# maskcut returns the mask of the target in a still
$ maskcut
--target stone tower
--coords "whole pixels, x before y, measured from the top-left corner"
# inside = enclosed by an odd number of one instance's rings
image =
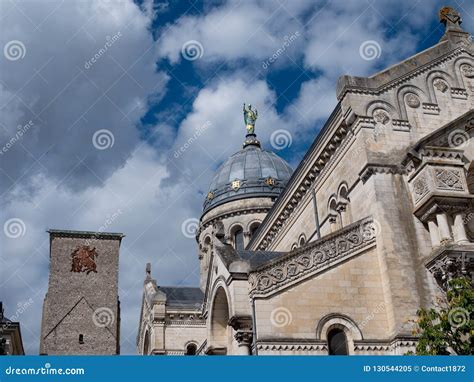
[[[57,230],[49,230],[50,238],[50,270],[48,291],[44,299],[40,346],[40,354],[61,355],[108,354],[120,354],[120,304],[118,294],[119,249],[124,234],[119,233],[90,232]]]

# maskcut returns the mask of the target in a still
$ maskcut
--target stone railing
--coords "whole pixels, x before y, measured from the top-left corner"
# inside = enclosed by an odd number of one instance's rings
[[[250,296],[261,295],[265,295],[271,292],[296,282],[300,281],[303,277],[322,272],[332,266],[353,256],[370,247],[375,245],[375,238],[377,227],[373,219],[371,217],[363,219],[318,240],[310,243],[286,255],[258,268],[249,275],[250,291]]]

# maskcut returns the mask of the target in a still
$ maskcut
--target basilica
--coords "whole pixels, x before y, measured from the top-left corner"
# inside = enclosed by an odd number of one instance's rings
[[[200,285],[195,287],[159,286],[159,268],[152,274],[151,265],[147,263],[137,341],[138,354],[147,355],[312,355],[351,354],[400,355],[414,349],[413,321],[419,308],[431,306],[444,295],[448,279],[461,275],[474,276],[474,224],[468,211],[474,206],[473,128],[474,124],[474,51],[471,36],[461,28],[461,18],[455,9],[444,7],[438,16],[447,30],[437,44],[391,67],[369,77],[342,76],[337,83],[337,105],[298,167],[294,170],[279,156],[263,148],[256,135],[257,111],[244,104],[244,116],[247,133],[242,148],[224,162],[214,175],[205,201],[196,237],[200,271]]]

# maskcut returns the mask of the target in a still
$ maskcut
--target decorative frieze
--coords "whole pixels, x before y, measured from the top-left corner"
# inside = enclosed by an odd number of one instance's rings
[[[249,275],[250,291],[250,295],[266,294],[276,289],[279,289],[289,284],[306,276],[321,272],[343,259],[346,259],[375,244],[375,224],[373,218],[365,218],[319,240],[308,244],[273,263],[263,266]]]
[[[276,343],[274,344],[272,343],[262,344],[257,344],[257,349],[261,351],[309,351],[328,352],[327,344],[323,343],[316,344],[316,343],[312,344],[302,343],[303,344],[293,343],[292,344]]]

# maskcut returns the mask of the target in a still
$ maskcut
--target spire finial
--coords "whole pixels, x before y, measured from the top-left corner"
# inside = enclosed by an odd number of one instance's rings
[[[444,24],[446,28],[446,30],[451,29],[455,29],[459,30],[461,29],[460,24],[461,26],[462,21],[460,13],[455,10],[454,8],[445,6],[447,7],[440,8],[439,15],[440,22]]]
[[[245,103],[243,105],[244,122],[246,126],[246,132],[247,130],[246,139],[243,146],[244,148],[250,145],[261,147],[260,143],[256,137],[255,130],[255,124],[258,117],[258,111],[255,109],[252,110],[252,106],[250,103],[247,107]]]

